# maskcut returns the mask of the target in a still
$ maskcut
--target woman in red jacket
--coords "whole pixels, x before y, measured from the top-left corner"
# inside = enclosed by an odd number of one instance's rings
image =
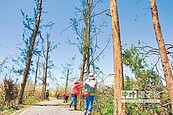
[[[77,96],[79,93],[80,89],[84,86],[83,83],[81,83],[77,81],[74,83],[73,89],[72,87],[71,98],[70,104],[69,107],[70,110],[73,103],[74,103],[74,110],[77,110]]]

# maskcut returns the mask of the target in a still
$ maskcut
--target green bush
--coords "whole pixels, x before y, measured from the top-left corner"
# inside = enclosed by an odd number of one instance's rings
[[[10,114],[14,112],[14,108],[10,108],[9,110],[8,108],[8,113],[10,113]]]
[[[30,96],[30,97],[25,100],[24,100],[23,104],[26,105],[32,105],[38,102],[38,101],[34,96]]]
[[[113,100],[106,100],[105,104],[103,108],[103,115],[113,115],[114,109],[114,105]]]

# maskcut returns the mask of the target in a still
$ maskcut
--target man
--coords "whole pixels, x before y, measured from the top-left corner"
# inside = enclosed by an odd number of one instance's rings
[[[46,90],[45,93],[45,98],[48,102],[49,100],[49,90]]]

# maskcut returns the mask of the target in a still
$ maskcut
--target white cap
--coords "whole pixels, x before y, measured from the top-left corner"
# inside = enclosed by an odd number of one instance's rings
[[[92,73],[89,73],[89,77],[94,77],[94,73],[90,72]]]
[[[89,72],[88,79],[95,79],[94,75],[95,74],[91,72],[90,74]]]

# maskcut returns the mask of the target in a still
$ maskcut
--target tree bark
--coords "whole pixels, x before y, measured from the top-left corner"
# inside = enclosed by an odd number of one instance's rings
[[[91,0],[87,0],[87,15],[88,16],[84,17],[84,21],[85,27],[87,29],[84,29],[83,46],[83,57],[81,70],[80,75],[80,82],[83,82],[83,77],[85,68],[85,64],[86,64],[87,74],[88,75],[90,71],[90,34],[91,18],[91,7],[92,5]],[[78,103],[80,110],[82,106],[82,99],[81,101],[82,97],[82,89],[79,94],[79,96],[78,100],[79,104]]]
[[[166,84],[168,89],[169,95],[171,102],[172,112],[173,110],[173,79],[171,67],[169,63],[169,61],[166,51],[166,49],[163,37],[162,35],[160,23],[159,24],[158,12],[156,4],[156,1],[154,0],[150,0],[150,6],[152,15],[153,25],[155,32],[156,39],[159,49],[159,51],[161,59],[162,66],[164,73],[164,75],[166,79]]]
[[[91,0],[87,0],[87,5],[88,9],[87,18],[86,29],[87,27],[86,31],[87,37],[87,43],[88,41],[87,46],[87,74],[89,74],[90,70],[90,33],[91,19],[91,9],[92,3],[91,5]]]
[[[68,82],[69,78],[69,74],[70,70],[68,68],[67,70],[66,81],[65,90],[65,94],[67,92]]]
[[[40,23],[41,14],[42,8],[42,0],[39,0],[38,6],[38,10],[36,22],[34,30],[32,35],[30,44],[30,48],[28,52],[28,56],[25,69],[24,72],[23,78],[22,81],[21,86],[18,97],[18,104],[22,104],[23,98],[23,96],[27,80],[30,67],[30,65],[33,53],[34,46],[35,42],[39,27]]]
[[[42,75],[43,73],[42,79],[42,83],[43,81],[42,86],[42,94],[41,95],[43,100],[45,97],[45,91],[44,86],[45,82],[44,84],[45,71],[45,64],[43,62],[43,69],[42,67],[43,71]]]
[[[110,0],[110,9],[112,24],[113,46],[114,63],[114,115],[123,115],[123,106],[121,98],[121,92],[123,88],[123,74],[122,57],[121,47],[120,30],[119,25],[118,12],[116,0]]]
[[[43,82],[43,90],[42,90],[45,97],[45,93],[44,92],[46,91],[47,85],[47,75],[48,67],[49,61],[48,63],[49,59],[50,45],[50,41],[48,39],[48,34],[47,37],[47,42],[46,51],[45,64],[45,70]]]
[[[80,72],[80,82],[83,82],[83,78],[85,69],[86,59],[87,61],[86,54],[85,52],[87,51],[84,51],[82,63],[82,66]],[[82,105],[82,90],[80,90],[79,94],[78,98],[79,96],[78,101],[79,109],[81,109]]]
[[[86,65],[86,74],[88,75],[90,73],[91,69],[91,43],[92,42],[91,37],[91,25],[92,21],[91,23],[92,16],[91,16],[93,9],[94,4],[95,6],[94,1],[95,0],[84,0],[85,8],[83,9],[84,10],[82,11],[86,13],[83,13],[84,27],[83,43],[83,57],[81,70],[80,75],[80,81],[83,82],[83,79],[85,68]],[[80,109],[82,105],[81,99],[82,97],[82,91],[81,93],[80,91],[78,100],[79,104]],[[94,71],[94,68],[93,69]]]
[[[34,87],[33,92],[35,92],[35,89],[37,81],[38,69],[39,59],[39,55],[37,61],[36,66],[36,70],[34,83]]]

